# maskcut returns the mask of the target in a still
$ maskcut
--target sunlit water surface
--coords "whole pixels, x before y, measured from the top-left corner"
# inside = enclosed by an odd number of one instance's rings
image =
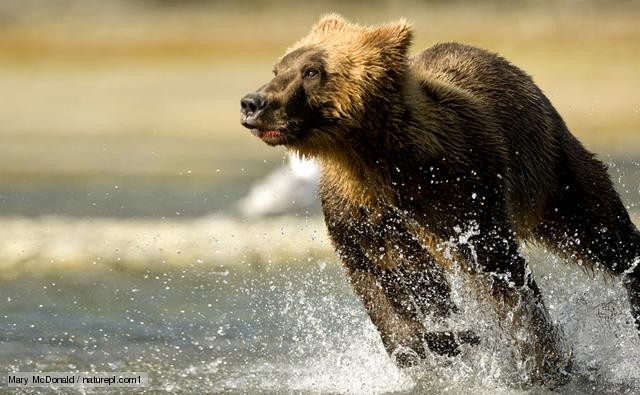
[[[495,324],[469,296],[460,282],[454,280],[455,298],[462,310],[449,324],[474,329],[484,338],[480,346],[466,349],[458,358],[431,357],[416,369],[398,370],[387,356],[377,334],[335,261],[288,267],[279,265],[203,270],[191,269],[163,272],[140,271],[72,273],[1,281],[1,371],[149,371],[152,385],[147,391],[257,393],[303,392],[342,393],[545,393],[542,389],[521,387],[523,376]],[[640,392],[640,341],[631,324],[626,297],[616,280],[604,281],[600,276],[592,277],[549,256],[535,252],[530,255],[553,317],[563,325],[576,356],[574,381],[556,392],[571,394],[593,393],[632,394]]]

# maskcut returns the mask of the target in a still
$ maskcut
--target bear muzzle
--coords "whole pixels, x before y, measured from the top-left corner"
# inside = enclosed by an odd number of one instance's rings
[[[267,115],[268,99],[264,94],[257,92],[246,94],[241,100],[241,124],[266,143],[270,145],[278,145],[287,143],[290,134],[288,129],[292,122],[276,122],[273,120],[274,114],[270,112]]]

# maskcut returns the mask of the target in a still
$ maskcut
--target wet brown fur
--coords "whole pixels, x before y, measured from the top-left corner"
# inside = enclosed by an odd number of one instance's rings
[[[640,274],[631,267],[640,254],[640,236],[617,195],[603,165],[572,136],[558,113],[528,75],[496,54],[457,43],[438,44],[412,57],[406,56],[412,40],[412,28],[404,21],[378,26],[360,26],[330,14],[315,25],[309,35],[294,45],[276,67],[277,77],[260,90],[274,101],[287,104],[301,82],[296,76],[309,53],[320,58],[323,70],[321,85],[305,98],[315,120],[320,119],[298,135],[287,135],[283,144],[303,155],[319,159],[322,166],[321,197],[330,237],[387,349],[402,365],[424,356],[427,348],[445,354],[456,354],[459,343],[474,342],[472,335],[431,333],[422,323],[425,314],[443,318],[455,310],[444,275],[455,263],[476,276],[474,288],[494,302],[497,318],[517,336],[526,331],[528,341],[519,340],[520,352],[531,357],[532,382],[558,383],[571,356],[560,330],[551,323],[538,289],[519,251],[519,241],[539,243],[560,254],[616,275],[624,274],[636,322],[640,326]],[[265,115],[266,119],[291,116],[282,106]],[[454,243],[469,232],[468,243]]]

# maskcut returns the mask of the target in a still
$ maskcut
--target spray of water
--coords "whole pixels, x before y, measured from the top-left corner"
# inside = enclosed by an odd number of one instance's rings
[[[377,333],[357,299],[351,294],[345,276],[336,273],[334,263],[320,263],[296,274],[286,270],[276,274],[284,280],[282,285],[271,288],[274,298],[266,305],[256,300],[255,308],[268,309],[272,312],[269,318],[282,328],[273,347],[286,351],[275,358],[266,357],[261,362],[246,366],[235,376],[234,388],[257,388],[267,391],[319,392],[326,393],[477,393],[495,394],[546,393],[543,389],[526,387],[527,372],[512,340],[496,321],[487,304],[469,289],[469,279],[459,272],[449,273],[453,299],[460,310],[444,322],[426,322],[435,329],[472,329],[483,338],[479,346],[464,346],[461,354],[455,357],[429,355],[419,366],[409,369],[398,369],[387,355]],[[640,392],[640,342],[632,324],[623,288],[614,280],[588,274],[541,250],[528,248],[525,252],[544,295],[553,320],[564,328],[568,342],[573,349],[575,362],[572,382],[556,391],[560,393],[605,393],[630,394]],[[459,237],[450,241],[452,248],[469,242],[470,235],[461,231]],[[254,282],[246,292],[251,292],[258,284]]]

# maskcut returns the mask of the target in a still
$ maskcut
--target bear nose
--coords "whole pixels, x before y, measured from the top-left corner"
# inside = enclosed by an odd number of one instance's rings
[[[262,95],[258,93],[249,93],[241,99],[241,112],[245,115],[250,115],[255,114],[266,106],[266,98]]]

